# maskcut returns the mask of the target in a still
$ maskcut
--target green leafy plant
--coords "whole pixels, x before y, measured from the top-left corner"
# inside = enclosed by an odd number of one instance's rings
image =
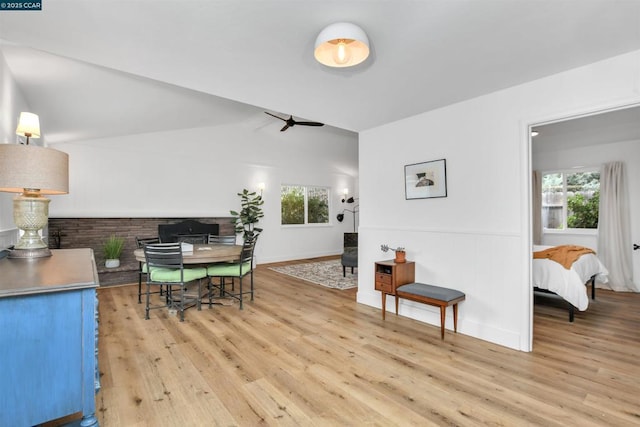
[[[250,192],[245,188],[242,193],[236,193],[241,199],[241,209],[239,212],[232,210],[230,212],[233,217],[233,222],[235,225],[236,234],[243,233],[243,238],[252,237],[263,231],[263,229],[255,226],[264,215],[262,207],[264,202],[261,195],[259,195],[255,192]]]
[[[569,228],[581,228],[594,229],[598,227],[599,205],[599,191],[596,191],[591,198],[587,198],[582,194],[578,193],[571,197],[567,198],[567,203],[568,209],[571,214],[567,217],[567,223]]]
[[[112,235],[103,243],[103,252],[106,259],[119,259],[124,247],[124,238]]]

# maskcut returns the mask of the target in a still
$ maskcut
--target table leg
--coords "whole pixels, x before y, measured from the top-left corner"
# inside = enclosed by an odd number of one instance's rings
[[[385,292],[381,292],[382,296],[382,319],[385,320],[386,308],[386,294]]]

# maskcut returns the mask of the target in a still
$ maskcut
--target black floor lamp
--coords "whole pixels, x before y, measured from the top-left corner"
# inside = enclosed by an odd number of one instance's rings
[[[359,205],[354,205],[353,209],[343,209],[341,213],[337,214],[337,218],[338,222],[342,222],[344,220],[344,216],[345,212],[349,212],[353,214],[353,231],[356,232],[356,214],[358,213],[358,209]],[[351,197],[347,199],[341,199],[344,204],[345,202],[351,204],[355,203],[355,198]]]

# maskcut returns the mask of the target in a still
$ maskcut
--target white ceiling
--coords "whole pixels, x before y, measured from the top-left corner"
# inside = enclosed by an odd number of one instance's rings
[[[357,132],[464,100],[624,53],[640,49],[640,1],[586,0],[426,0],[420,1],[210,0],[59,0],[43,3],[43,11],[0,12],[0,47],[31,108],[41,116],[43,130],[49,143],[184,128],[221,125],[233,122],[278,133],[282,123],[263,114],[265,110],[329,124],[316,130],[328,132],[338,129]],[[337,21],[351,21],[361,26],[369,36],[372,55],[364,64],[348,69],[330,69],[315,62],[312,52],[315,38],[323,27]]]

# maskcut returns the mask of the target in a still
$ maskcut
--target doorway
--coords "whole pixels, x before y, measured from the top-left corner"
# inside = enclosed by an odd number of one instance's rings
[[[530,176],[533,170],[544,171],[568,171],[583,168],[598,168],[604,163],[612,161],[625,161],[626,167],[630,205],[630,230],[632,243],[640,244],[640,105],[629,105],[614,109],[581,116],[561,119],[549,123],[531,125],[531,130],[537,132],[536,136],[530,136]],[[543,232],[540,244],[544,245],[575,244],[597,249],[597,232],[581,232],[577,231]],[[640,282],[640,251],[633,251],[632,255],[634,284]],[[532,199],[529,206],[533,206]]]

